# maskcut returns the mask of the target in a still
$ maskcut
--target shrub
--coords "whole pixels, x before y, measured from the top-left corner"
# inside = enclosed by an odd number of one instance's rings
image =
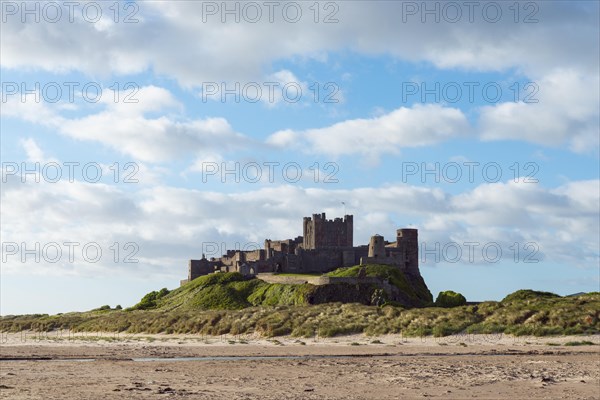
[[[143,297],[139,303],[132,307],[133,310],[142,310],[156,308],[157,304],[157,300],[169,294],[169,289],[163,288],[159,291],[153,291],[147,294]]]
[[[461,306],[466,304],[466,299],[462,294],[449,290],[448,291],[440,292],[435,302],[435,306],[448,308],[453,307]]]
[[[570,341],[563,344],[566,346],[581,346],[594,345],[594,343],[590,341]]]

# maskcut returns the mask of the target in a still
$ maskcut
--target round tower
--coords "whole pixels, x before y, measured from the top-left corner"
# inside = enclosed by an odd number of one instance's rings
[[[377,234],[371,237],[369,245],[368,253],[368,257],[373,258],[385,258],[385,247],[384,240],[383,236]]]

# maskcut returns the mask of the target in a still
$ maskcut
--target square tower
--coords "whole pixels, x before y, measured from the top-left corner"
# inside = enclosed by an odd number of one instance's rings
[[[405,269],[409,272],[416,274],[420,274],[419,270],[418,247],[419,247],[418,240],[418,229],[406,228],[397,230],[397,240],[396,245],[400,250],[403,253],[405,265]]]
[[[333,248],[353,247],[353,215],[345,215],[344,218],[337,218],[333,220],[327,220],[324,212],[320,214],[315,214],[311,217],[304,217],[303,222],[303,245],[304,249]]]

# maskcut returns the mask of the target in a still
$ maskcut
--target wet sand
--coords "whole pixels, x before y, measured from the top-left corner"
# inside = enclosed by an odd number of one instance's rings
[[[87,335],[51,334],[40,337],[32,334],[2,334],[0,350],[0,399],[151,399],[174,398],[205,399],[414,399],[430,398],[461,399],[472,398],[505,399],[600,399],[600,337],[516,338],[499,335],[460,335],[443,338],[404,338],[395,334],[379,337],[351,336],[336,338],[278,338],[271,340],[255,337],[216,337],[157,335]],[[564,346],[568,341],[594,341],[592,346]],[[180,360],[173,357],[197,357],[193,360]],[[147,361],[133,361],[139,357]]]

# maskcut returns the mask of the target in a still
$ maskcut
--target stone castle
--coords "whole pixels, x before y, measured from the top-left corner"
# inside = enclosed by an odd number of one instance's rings
[[[353,216],[349,215],[331,220],[326,219],[325,213],[312,215],[303,219],[303,236],[284,240],[265,240],[263,249],[245,251],[241,250],[228,250],[222,257],[206,259],[205,255],[199,260],[189,260],[188,279],[180,281],[182,285],[198,277],[215,272],[239,272],[245,275],[252,276],[261,273],[325,273],[340,267],[348,267],[360,264],[382,264],[396,266],[409,275],[420,278],[418,259],[418,229],[398,229],[395,241],[389,242],[379,235],[372,236],[368,245],[353,246]]]

